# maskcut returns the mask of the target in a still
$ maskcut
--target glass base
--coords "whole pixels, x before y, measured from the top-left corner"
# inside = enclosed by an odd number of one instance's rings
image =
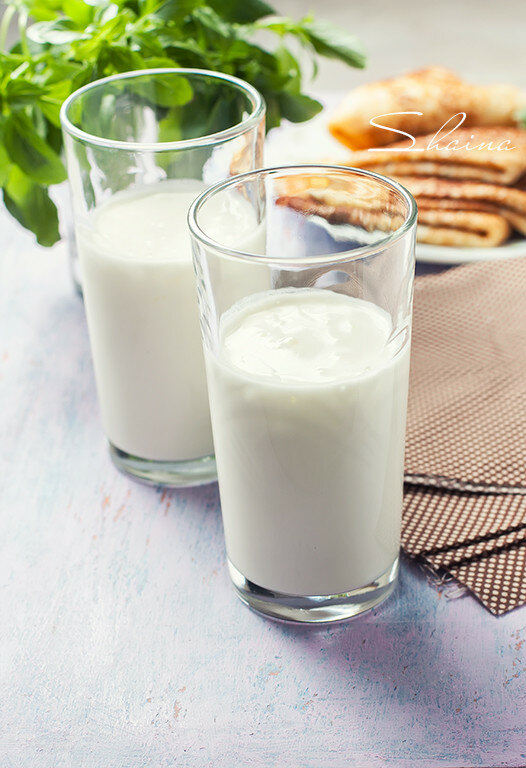
[[[228,561],[229,572],[236,591],[241,600],[254,610],[268,617],[284,621],[300,623],[325,623],[345,620],[356,616],[378,605],[390,595],[396,584],[399,566],[398,556],[393,563],[382,575],[366,586],[336,595],[312,596],[299,596],[270,591],[249,581]]]
[[[109,442],[109,449],[111,458],[115,466],[122,472],[148,485],[162,486],[176,488],[196,486],[211,483],[217,481],[217,475],[215,457],[212,455],[185,461],[159,461],[142,459],[124,452]]]

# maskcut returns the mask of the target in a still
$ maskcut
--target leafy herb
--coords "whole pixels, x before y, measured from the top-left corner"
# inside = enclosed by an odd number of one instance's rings
[[[63,100],[80,86],[104,76],[131,70],[174,66],[204,68],[238,76],[254,85],[263,95],[267,104],[267,129],[279,125],[283,117],[296,123],[309,119],[321,110],[321,104],[302,92],[303,71],[297,57],[288,48],[289,38],[295,39],[298,48],[310,53],[314,69],[319,56],[336,58],[353,67],[363,67],[366,59],[358,42],[342,30],[310,16],[299,21],[277,16],[273,8],[262,0],[85,0],[8,0],[0,30],[0,182],[6,207],[21,224],[34,232],[39,243],[50,246],[59,239],[57,211],[48,194],[48,187],[65,180],[66,174],[61,155],[62,149],[59,114]],[[8,51],[4,50],[7,30],[16,17],[19,25],[19,41]],[[261,39],[270,40],[268,47]]]

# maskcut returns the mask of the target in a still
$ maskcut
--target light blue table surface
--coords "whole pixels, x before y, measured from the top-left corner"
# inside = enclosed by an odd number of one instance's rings
[[[134,768],[139,766],[312,768],[381,767],[526,766],[526,608],[496,619],[469,595],[455,598],[416,567],[404,561],[396,594],[378,609],[351,622],[322,628],[296,627],[270,622],[249,611],[232,593],[226,569],[217,485],[172,493],[145,487],[117,473],[107,455],[98,414],[82,301],[72,291],[64,249],[42,250],[0,211],[0,522],[0,768]]]

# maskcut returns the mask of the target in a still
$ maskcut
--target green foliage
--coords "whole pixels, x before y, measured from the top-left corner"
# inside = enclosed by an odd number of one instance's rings
[[[52,245],[59,238],[56,208],[49,198],[48,187],[65,179],[59,118],[61,103],[78,87],[104,76],[131,70],[174,66],[203,68],[235,75],[253,84],[267,101],[267,129],[278,125],[283,118],[296,122],[309,119],[321,109],[320,103],[302,93],[302,71],[299,61],[288,48],[289,37],[310,54],[314,68],[318,56],[336,58],[353,67],[364,67],[366,58],[356,40],[340,29],[310,16],[298,21],[277,16],[273,8],[262,0],[60,0],[8,0],[0,31],[0,184],[7,209],[45,245]],[[177,94],[159,91],[160,104],[169,108],[183,103],[190,97],[183,85]],[[16,17],[19,25],[19,40],[9,52],[4,49],[7,30]],[[166,136],[178,136],[178,127],[169,111],[163,129]],[[268,45],[260,42],[261,35],[270,41]]]
[[[17,167],[12,165],[7,182],[3,187],[3,196],[6,207],[13,216],[25,227],[34,232],[39,243],[46,246],[51,246],[59,239],[58,224],[56,207],[47,194],[47,188],[33,181]]]

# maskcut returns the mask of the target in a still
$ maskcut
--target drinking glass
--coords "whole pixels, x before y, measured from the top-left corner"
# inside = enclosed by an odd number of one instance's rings
[[[397,579],[403,484],[403,465],[409,362],[416,214],[415,201],[401,185],[378,175],[350,168],[323,166],[300,166],[253,171],[213,186],[194,202],[188,214],[195,262],[221,502],[229,570],[236,592],[249,606],[274,618],[318,623],[349,618],[381,602],[392,590]]]
[[[63,105],[61,116],[72,193],[76,236],[94,368],[103,425],[109,444],[111,457],[119,469],[146,482],[171,486],[196,485],[216,479],[216,473],[190,243],[186,218],[191,201],[208,186],[232,174],[261,166],[265,109],[261,95],[247,83],[225,74],[191,69],[158,69],[130,72],[95,81],[72,94]]]

